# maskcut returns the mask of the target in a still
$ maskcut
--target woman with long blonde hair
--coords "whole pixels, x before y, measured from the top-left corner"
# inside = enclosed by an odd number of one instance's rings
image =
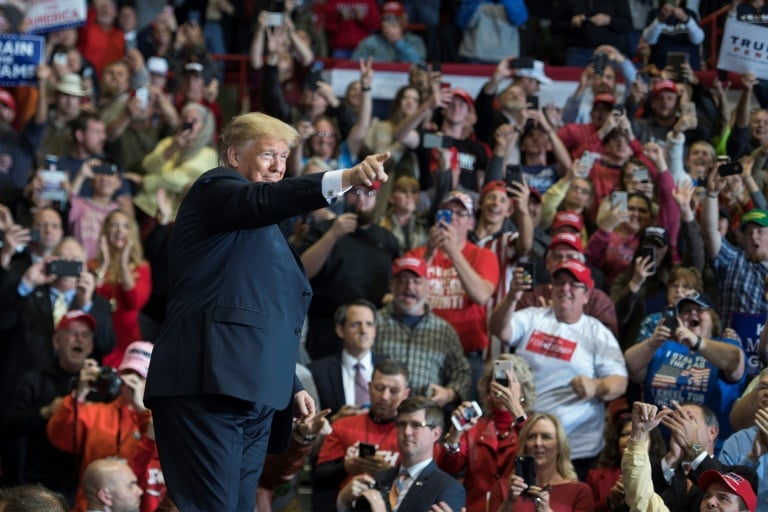
[[[95,291],[109,301],[112,308],[114,329],[117,341],[115,349],[103,359],[103,364],[117,368],[122,360],[126,348],[131,342],[142,339],[139,323],[139,313],[149,298],[151,290],[151,276],[149,264],[143,257],[143,253],[138,226],[134,218],[122,210],[115,210],[108,214],[103,222],[99,242],[99,256],[90,262],[89,268],[96,273],[97,278]]]

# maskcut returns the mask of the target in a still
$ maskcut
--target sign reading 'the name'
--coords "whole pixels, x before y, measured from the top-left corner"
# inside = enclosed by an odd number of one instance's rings
[[[5,34],[0,34],[0,85],[6,86],[29,85],[36,85],[35,69],[44,60],[44,38],[40,36]]]

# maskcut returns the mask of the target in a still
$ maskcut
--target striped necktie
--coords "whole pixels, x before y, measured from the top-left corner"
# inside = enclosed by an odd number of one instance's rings
[[[406,481],[410,476],[407,470],[403,469],[399,473],[397,478],[393,484],[390,489],[389,496],[389,500],[390,506],[392,510],[397,510],[397,506],[399,505],[400,494]]]

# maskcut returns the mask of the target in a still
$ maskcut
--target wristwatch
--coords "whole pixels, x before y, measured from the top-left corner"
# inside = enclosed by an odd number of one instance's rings
[[[701,444],[697,442],[696,442],[692,444],[691,444],[688,450],[689,461],[693,461],[703,450],[703,448]]]

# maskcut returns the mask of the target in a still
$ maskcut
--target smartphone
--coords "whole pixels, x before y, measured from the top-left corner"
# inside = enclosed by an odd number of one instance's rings
[[[695,103],[691,102],[687,102],[685,103],[681,103],[680,106],[680,110],[681,114],[685,115],[690,114],[695,115],[697,114],[696,107]]]
[[[679,323],[677,314],[677,310],[676,306],[668,305],[664,307],[662,313],[663,321],[663,325],[671,330],[673,335],[677,328]]]
[[[450,137],[433,133],[428,132],[423,134],[422,141],[422,147],[427,149],[440,148],[446,149],[452,147],[453,143],[453,139]]]
[[[436,212],[435,220],[438,225],[442,222],[449,226],[452,222],[452,210],[448,209],[441,209]]]
[[[628,194],[626,191],[615,191],[611,193],[611,205],[612,209],[627,210]]]
[[[34,229],[30,231],[30,243],[39,243],[41,239],[41,234],[39,229]]]
[[[648,168],[644,167],[637,167],[633,172],[633,180],[638,181],[646,184],[649,180],[649,173]]]
[[[530,109],[534,110],[538,110],[539,108],[539,100],[538,96],[532,95],[526,97],[527,108]]]
[[[62,52],[58,52],[53,55],[52,62],[56,65],[63,66],[67,66],[68,64],[68,58],[66,53]]]
[[[78,277],[82,272],[83,266],[82,262],[76,261],[57,260],[47,263],[46,268],[46,273],[50,275],[55,275],[59,277]]]
[[[118,166],[113,163],[104,163],[93,167],[94,174],[114,175],[118,173]]]
[[[624,108],[621,106],[614,106],[612,110],[612,115],[615,117],[620,117],[624,115]]]
[[[39,175],[43,181],[43,188],[40,194],[40,198],[42,199],[54,201],[62,201],[66,200],[67,191],[65,186],[68,176],[66,171],[50,170],[40,170]]]
[[[509,379],[507,375],[507,371],[510,374],[514,374],[514,366],[512,361],[504,360],[495,360],[494,363],[494,380],[501,385],[506,387],[509,386]]]
[[[734,175],[742,174],[743,170],[743,166],[741,162],[737,161],[726,163],[718,167],[718,174],[722,177]]]
[[[519,263],[518,266],[523,269],[523,278],[525,285],[524,290],[530,291],[534,289],[535,283],[535,266],[533,262],[526,262],[522,263]]]
[[[642,258],[647,257],[652,264],[649,271],[654,274],[656,273],[656,248],[652,246],[642,246],[639,251],[638,255]]]
[[[359,444],[359,457],[373,457],[376,453],[376,449],[375,445],[361,442]]]
[[[509,67],[513,69],[534,69],[534,57],[518,57],[520,58],[509,59]]]
[[[506,180],[507,186],[511,187],[513,183],[518,183],[522,185],[526,184],[521,168],[520,164],[509,164],[506,168]]]
[[[535,462],[532,456],[515,456],[515,474],[523,478],[525,483],[530,486],[536,484]]]
[[[267,14],[266,25],[269,27],[276,27],[284,25],[284,12],[268,12]]]
[[[134,96],[139,100],[140,105],[143,110],[147,109],[149,102],[149,91],[147,87],[140,87],[135,90]]]
[[[306,82],[309,89],[313,91],[317,90],[318,86],[317,85],[319,81],[322,81],[322,77],[323,63],[319,61],[314,62],[310,71],[307,77]]]
[[[473,401],[470,406],[464,408],[464,414],[461,416],[451,415],[451,422],[458,432],[466,430],[472,426],[471,421],[472,418],[478,418],[482,416],[482,410],[477,401]]]
[[[593,67],[595,75],[600,76],[604,75],[605,68],[607,64],[607,55],[603,53],[595,53],[593,61]]]
[[[682,79],[682,67],[683,63],[688,63],[689,56],[688,53],[682,52],[669,51],[666,55],[666,59],[665,66],[671,66],[673,71],[678,77],[678,79]]]

